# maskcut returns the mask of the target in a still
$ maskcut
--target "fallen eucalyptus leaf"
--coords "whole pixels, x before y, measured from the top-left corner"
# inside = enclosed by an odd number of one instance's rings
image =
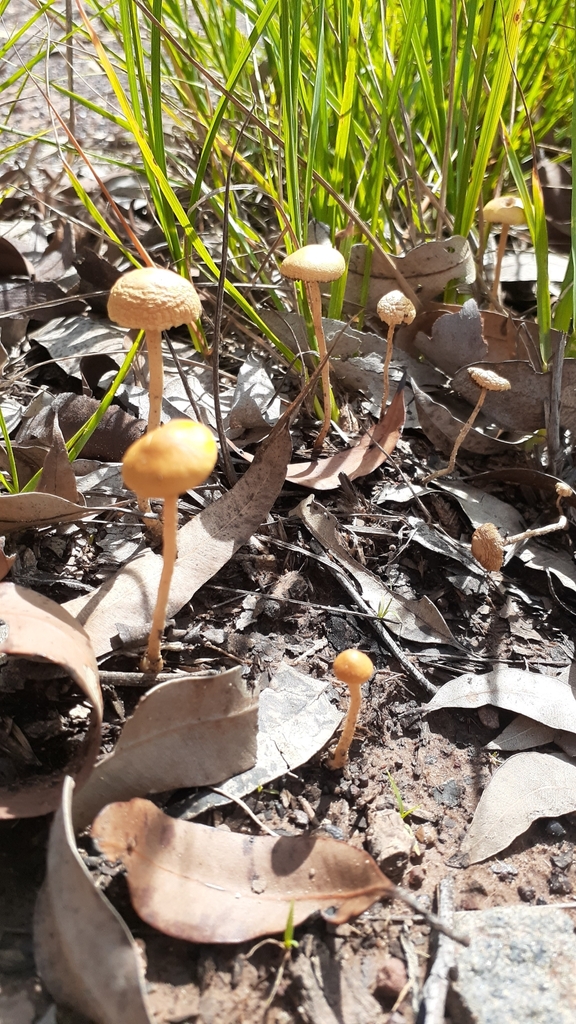
[[[485,746],[489,750],[514,751],[526,750],[536,747],[545,745],[553,741],[557,733],[554,728],[543,724],[522,714],[516,716],[510,724],[497,736]]]
[[[361,594],[367,605],[378,613],[385,612],[384,619],[387,629],[403,639],[421,643],[440,642],[461,648],[440,613],[427,597],[411,600],[397,596],[387,589],[379,578],[357,562],[342,543],[339,533],[337,520],[311,496],[299,503],[295,511],[315,538],[359,585]]]
[[[473,256],[468,242],[461,235],[445,239],[423,243],[411,250],[404,256],[394,256],[390,257],[406,281],[417,293],[418,298],[423,302],[434,298],[442,292],[450,281],[474,282],[476,274]],[[352,246],[348,268],[345,296],[345,301],[355,312],[362,307],[371,312],[375,311],[378,302],[384,294],[399,287],[396,280],[391,274],[389,266],[379,253],[360,243]],[[368,293],[365,304],[362,299],[366,261],[369,253],[371,257]]]
[[[522,549],[517,552],[517,556],[528,568],[553,574],[566,588],[576,592],[576,568],[571,553],[565,550],[558,550],[554,551],[532,539]]]
[[[4,495],[0,496],[0,535],[33,527],[37,528],[51,525],[74,522],[88,515],[93,515],[96,510],[75,503],[54,495],[35,492]]]
[[[522,714],[555,730],[564,730],[576,733],[576,695],[570,684],[563,679],[501,665],[488,673],[477,675],[468,672],[445,683],[425,707],[426,711],[432,711],[447,707],[477,708],[488,704]]]
[[[82,788],[78,788],[74,802],[74,822],[77,829],[86,827],[105,804],[132,797],[184,787],[214,785],[252,767],[256,759],[256,743],[258,711],[257,702],[248,692],[239,668],[235,667],[221,674],[180,678],[155,686],[140,701],[132,717],[126,722],[115,749],[98,763]]]
[[[443,491],[452,495],[456,500],[474,528],[491,521],[505,535],[513,535],[521,532],[526,528],[524,520],[518,511],[510,504],[501,500],[489,492],[483,491],[463,480],[436,480],[433,485]]]
[[[119,365],[126,346],[126,330],[106,321],[100,321],[78,316],[64,317],[61,310],[57,312],[59,319],[54,319],[54,311],[46,318],[50,321],[43,327],[30,334],[31,340],[44,347],[55,362],[70,376],[79,377],[81,373],[81,361],[87,354],[111,355]]]
[[[88,420],[100,408],[100,402],[85,395],[64,393],[59,395],[47,405],[42,406],[36,413],[25,418],[18,432],[18,441],[32,441],[42,444],[50,444],[54,412],[58,414],[59,423],[65,440],[69,440]],[[111,405],[104,413],[100,422],[82,449],[82,459],[94,459],[111,462],[119,462],[128,446],[141,436],[146,428],[146,421],[138,420],[116,405]]]
[[[563,754],[544,753],[532,751],[516,754],[506,761],[495,773],[481,797],[468,833],[461,848],[461,852],[468,855],[470,863],[478,863],[507,848],[515,838],[525,832],[536,819],[543,817],[558,817],[576,810],[576,764]]]
[[[344,473],[351,481],[368,475],[378,468],[394,450],[401,435],[405,419],[404,388],[402,384],[398,389],[383,418],[371,429],[364,434],[357,445],[327,458],[309,462],[290,464],[287,470],[286,478],[289,482],[319,490],[329,490],[341,487],[340,474]]]
[[[64,438],[60,428],[57,414],[53,418],[51,444],[47,454],[36,490],[38,493],[56,495],[80,506],[84,500],[78,493],[74,471],[70,461]]]
[[[137,948],[126,926],[116,911],[93,882],[77,851],[71,821],[73,782],[66,778],[62,795],[62,802],[52,824],[48,847],[46,878],[37,900],[34,924],[34,943],[37,968],[46,987],[57,1002],[81,1012],[96,1024],[153,1024],[146,1007],[145,984]]]
[[[322,911],[333,924],[341,924],[363,912],[381,897],[391,896],[395,889],[368,853],[329,838],[248,836],[169,818],[150,802],[136,798],[130,802],[109,805],[101,812],[92,826],[92,836],[107,859],[125,864],[132,905],[141,918],[152,926],[176,938],[197,942],[240,942],[284,930],[292,906],[295,926],[315,912]]]
[[[248,430],[272,425],[279,419],[281,412],[280,399],[276,396],[274,383],[266,369],[264,360],[254,352],[249,352],[247,358],[241,363],[229,413],[227,434],[232,438],[238,437]]]
[[[96,661],[85,632],[67,612],[54,602],[34,592],[4,581],[0,586],[0,653],[15,657],[47,661],[62,667],[92,704],[88,732],[67,771],[31,781],[17,788],[0,789],[0,818],[30,817],[48,813],[58,807],[64,774],[74,774],[80,783],[89,775],[99,750],[103,708]]]
[[[305,763],[329,741],[344,716],[330,700],[331,682],[327,679],[318,679],[300,672],[288,665],[280,664],[269,684],[260,694],[258,713],[257,759],[254,767],[229,779],[219,787],[219,792],[202,793],[186,798],[181,805],[172,806],[172,813],[188,820],[212,807],[228,803],[231,799],[240,798]]]
[[[181,529],[178,534],[178,556],[173,575],[167,613],[168,618],[177,613],[205,582],[214,575],[250,537],[266,517],[282,488],[291,451],[291,444],[287,418],[283,418],[260,447],[254,460],[240,481],[220,499],[211,504]],[[98,657],[119,645],[119,633],[133,642],[143,641],[149,632],[162,568],[162,557],[148,551],[137,556],[90,595],[67,602],[64,607],[84,625]]]

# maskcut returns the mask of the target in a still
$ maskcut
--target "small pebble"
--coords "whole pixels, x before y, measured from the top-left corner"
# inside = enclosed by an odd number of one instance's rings
[[[517,890],[521,900],[527,903],[533,903],[536,897],[536,893],[534,888],[530,886],[518,886],[518,890]]]

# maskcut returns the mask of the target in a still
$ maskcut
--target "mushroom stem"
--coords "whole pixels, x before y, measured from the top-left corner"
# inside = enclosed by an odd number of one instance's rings
[[[147,650],[142,659],[141,666],[142,671],[158,672],[162,670],[163,662],[160,652],[161,637],[165,626],[169,595],[170,584],[177,555],[178,495],[168,496],[164,499],[163,564],[156,603],[151,626]]]
[[[331,769],[338,769],[343,767],[347,760],[348,751],[352,742],[361,703],[361,686],[357,684],[349,685],[350,693],[350,701],[348,710],[344,721],[343,730],[333,755],[328,764]]]
[[[526,540],[536,536],[540,536],[568,528],[568,521],[566,516],[562,515],[556,522],[537,528],[529,529],[519,534],[509,537],[504,541],[505,545],[515,544]]]
[[[146,343],[148,359],[149,381],[149,410],[147,430],[148,432],[160,426],[164,378],[164,373],[162,351],[162,336],[160,330],[146,329]]]
[[[509,231],[509,224],[502,224],[497,251],[492,288],[493,297],[497,300],[500,279],[501,269]]]
[[[313,449],[317,450],[321,448],[330,428],[331,414],[330,370],[327,350],[322,320],[322,303],[320,287],[317,281],[305,282],[306,290],[318,349],[319,359],[324,361],[321,372],[321,377],[323,397],[323,421],[321,429],[314,443]]]
[[[454,468],[457,454],[462,443],[473,424],[484,402],[487,393],[487,389],[482,389],[475,407],[467,420],[460,430],[455,440],[448,464],[447,466],[428,475],[422,481],[423,486],[436,478],[442,477],[452,472]]]
[[[387,339],[387,344],[383,372],[383,392],[381,410],[381,419],[385,413],[389,395],[389,370],[393,348],[393,337],[395,324],[391,323],[388,328]]]

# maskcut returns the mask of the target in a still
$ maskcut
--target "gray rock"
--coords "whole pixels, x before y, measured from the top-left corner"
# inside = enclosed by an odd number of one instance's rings
[[[454,1024],[572,1024],[576,1019],[576,989],[574,985],[574,965],[576,961],[576,939],[573,922],[567,913],[553,907],[535,907],[515,906],[476,912],[459,912],[454,917],[454,929],[469,935],[472,941],[469,948],[457,946],[457,978],[452,982],[447,1002],[448,1011]]]

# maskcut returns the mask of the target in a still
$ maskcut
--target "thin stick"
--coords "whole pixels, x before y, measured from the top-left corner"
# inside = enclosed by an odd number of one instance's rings
[[[429,976],[424,985],[420,1013],[427,1024],[444,1024],[445,1017],[446,999],[449,983],[449,973],[455,962],[453,941],[443,934],[439,937],[437,952]],[[451,876],[447,876],[438,884],[438,915],[448,926],[452,926],[454,907],[454,884]]]

